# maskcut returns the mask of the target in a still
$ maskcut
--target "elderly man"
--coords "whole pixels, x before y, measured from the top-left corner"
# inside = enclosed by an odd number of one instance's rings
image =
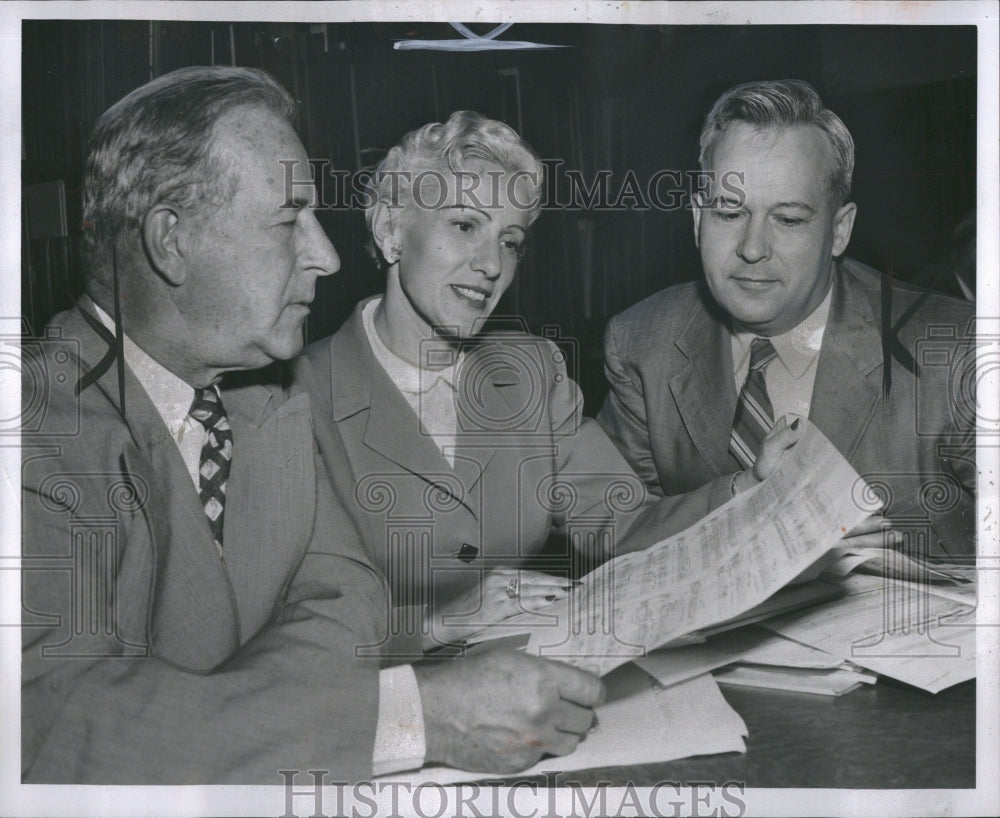
[[[612,319],[605,335],[606,372],[611,388],[598,420],[652,490],[668,496],[694,492],[720,498],[754,484],[753,468],[762,440],[777,419],[804,416],[816,424],[868,482],[883,505],[884,519],[875,519],[858,543],[872,544],[890,519],[896,542],[929,555],[965,555],[974,551],[974,405],[960,402],[964,335],[972,330],[970,305],[904,285],[844,256],[858,207],[848,200],[854,161],[853,140],[845,125],[804,81],[790,80],[742,84],[724,93],[707,116],[701,136],[701,163],[710,183],[696,198],[694,213],[695,240],[701,252],[705,280],[664,289]],[[919,343],[933,347],[933,355],[920,360]]]
[[[335,272],[340,263],[306,198],[288,198],[281,159],[308,168],[305,151],[291,125],[296,107],[287,92],[261,71],[231,68],[186,68],[161,77],[131,93],[105,113],[95,127],[85,174],[86,294],[74,309],[56,317],[43,340],[26,348],[25,402],[37,395],[31,372],[50,375],[40,424],[24,433],[22,775],[25,782],[98,783],[280,783],[279,770],[328,770],[336,780],[357,780],[430,760],[500,771],[520,770],[547,753],[568,753],[588,729],[603,687],[597,678],[567,666],[503,650],[427,668],[381,667],[387,605],[385,583],[357,534],[352,476],[346,457],[327,468],[315,450],[308,397],[283,393],[277,363],[298,354],[316,278]],[[219,390],[222,375],[242,369],[238,388]]]

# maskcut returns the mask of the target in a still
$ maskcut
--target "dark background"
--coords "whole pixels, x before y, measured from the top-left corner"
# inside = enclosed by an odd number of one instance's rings
[[[935,272],[949,252],[955,225],[975,207],[976,28],[969,26],[706,26],[516,25],[500,38],[567,45],[557,50],[463,53],[393,51],[394,40],[459,37],[447,24],[347,24],[25,20],[23,24],[23,186],[39,203],[37,184],[63,180],[65,191],[66,230],[39,227],[41,217],[23,219],[23,313],[32,331],[79,294],[80,181],[87,133],[98,115],[124,94],[156,75],[190,64],[233,64],[261,67],[273,73],[301,102],[301,130],[307,151],[343,171],[372,166],[407,131],[466,107],[510,123],[544,158],[559,159],[590,181],[597,170],[610,169],[612,198],[630,169],[643,182],[659,170],[697,168],[697,141],[702,118],[716,97],[730,85],[753,79],[796,77],[810,81],[851,130],[858,148],[853,197],[860,209],[848,254],[900,277],[952,291],[951,277]],[[533,332],[558,325],[592,414],[604,395],[600,345],[606,319],[654,291],[701,275],[689,210],[548,210],[533,228],[528,254],[497,313],[522,315]],[[340,274],[320,281],[307,335],[310,341],[334,332],[360,298],[382,290],[382,279],[364,250],[365,233],[362,213],[331,209],[319,215],[342,259]]]

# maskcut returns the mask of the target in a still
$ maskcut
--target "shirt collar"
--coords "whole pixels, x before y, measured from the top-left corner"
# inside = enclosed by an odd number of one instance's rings
[[[822,302],[801,323],[782,334],[769,337],[778,357],[784,366],[793,377],[801,377],[809,366],[819,354],[832,300],[832,285]],[[732,333],[740,351],[740,358],[747,354],[752,341],[759,336],[741,326],[734,319]]]
[[[127,334],[123,334],[123,345],[125,362],[136,377],[154,405],[171,434],[176,438],[179,430],[188,416],[195,394],[194,388],[161,365],[133,342]],[[98,318],[105,327],[114,333],[115,323],[99,305],[93,304]]]
[[[400,358],[387,347],[379,336],[374,324],[374,313],[383,299],[377,296],[367,303],[362,309],[362,319],[364,330],[376,359],[400,390],[412,394],[426,393],[441,382],[453,389],[459,365],[464,357],[464,353],[459,353],[457,361],[450,366],[439,369],[425,369],[414,365]]]

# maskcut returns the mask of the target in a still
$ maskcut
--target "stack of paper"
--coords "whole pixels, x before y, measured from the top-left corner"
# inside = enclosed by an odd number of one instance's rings
[[[714,670],[719,683],[789,690],[827,695],[841,695],[863,684],[875,683],[877,676],[861,671],[851,663],[829,653],[786,639],[754,625],[710,637],[703,645],[661,649],[636,662],[663,684],[671,684],[697,673]]]
[[[603,675],[621,665],[675,639],[737,617],[764,601],[826,557],[844,534],[867,517],[870,510],[860,509],[852,497],[861,478],[815,426],[808,424],[804,434],[767,480],[737,497],[690,528],[643,551],[624,554],[593,571],[571,595],[542,612],[508,620],[494,630],[512,634],[519,626],[531,631],[527,651],[546,657],[561,660]]]
[[[715,676],[718,683],[732,685],[765,688],[832,696],[838,696],[850,692],[864,684],[874,684],[877,680],[877,675],[850,668],[835,668],[822,670],[750,665],[741,663],[718,671]]]
[[[888,548],[863,548],[837,547],[835,559],[824,570],[829,574],[842,577],[854,572],[883,576],[893,579],[927,584],[968,585],[975,582],[977,569],[975,565],[911,559],[901,552]]]
[[[843,583],[848,595],[817,608],[786,615],[761,623],[767,628],[785,637],[824,651],[863,667],[934,693],[975,677],[975,590],[961,591],[870,576],[848,576]]]
[[[676,685],[665,687],[630,663],[604,678],[609,698],[597,710],[597,724],[574,752],[555,761],[546,759],[516,777],[541,775],[555,767],[562,771],[669,761],[690,756],[728,752],[745,752],[746,724],[724,699],[711,675],[703,674]],[[485,772],[439,767],[427,767],[418,771],[391,774],[379,779],[409,783],[434,782],[442,784],[498,777]]]
[[[837,662],[810,682],[811,688],[834,694],[871,678],[855,666],[896,678],[934,692],[974,676],[974,584],[965,591],[959,584],[968,577],[958,566],[941,570],[882,549],[850,554],[841,543],[842,536],[875,510],[858,507],[862,479],[816,427],[808,423],[801,438],[768,479],[685,530],[642,551],[623,554],[592,571],[569,596],[540,611],[515,616],[492,627],[490,637],[528,633],[527,652],[570,663],[602,675],[663,645],[677,646],[802,605],[816,605],[808,610],[765,621],[769,628],[791,640],[832,654]],[[709,649],[690,657],[688,676],[738,661],[763,665],[738,655],[719,662]],[[821,570],[834,569],[843,574],[863,564],[869,570],[919,582],[854,575],[832,585],[815,579]],[[803,685],[804,673],[783,674],[784,684]],[[762,670],[729,677],[765,682]],[[845,591],[847,598],[815,604]],[[809,585],[787,585],[813,579]]]

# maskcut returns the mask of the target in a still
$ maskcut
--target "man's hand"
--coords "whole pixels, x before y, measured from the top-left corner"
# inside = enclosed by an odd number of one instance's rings
[[[733,486],[736,493],[747,490],[757,483],[763,481],[775,471],[784,453],[798,442],[803,432],[804,427],[799,418],[789,424],[787,416],[782,416],[766,435],[752,469],[739,474],[735,479]]]
[[[532,657],[507,647],[439,664],[415,665],[424,713],[428,760],[472,770],[500,773],[518,772],[537,762],[543,754],[563,755],[573,751],[592,724],[593,708],[603,700],[604,689],[599,677],[558,662]]]
[[[424,651],[442,644],[459,641],[488,625],[500,622],[518,613],[536,611],[566,596],[571,586],[571,580],[533,571],[514,569],[494,569],[487,573],[480,584],[469,589],[446,604],[434,609],[430,631],[424,639]],[[513,596],[507,592],[511,587]]]
[[[787,416],[782,416],[767,434],[762,443],[761,451],[757,457],[752,470],[755,478],[759,481],[763,481],[775,471],[785,451],[795,445],[803,433],[804,427],[800,419],[796,418],[789,424]]]

